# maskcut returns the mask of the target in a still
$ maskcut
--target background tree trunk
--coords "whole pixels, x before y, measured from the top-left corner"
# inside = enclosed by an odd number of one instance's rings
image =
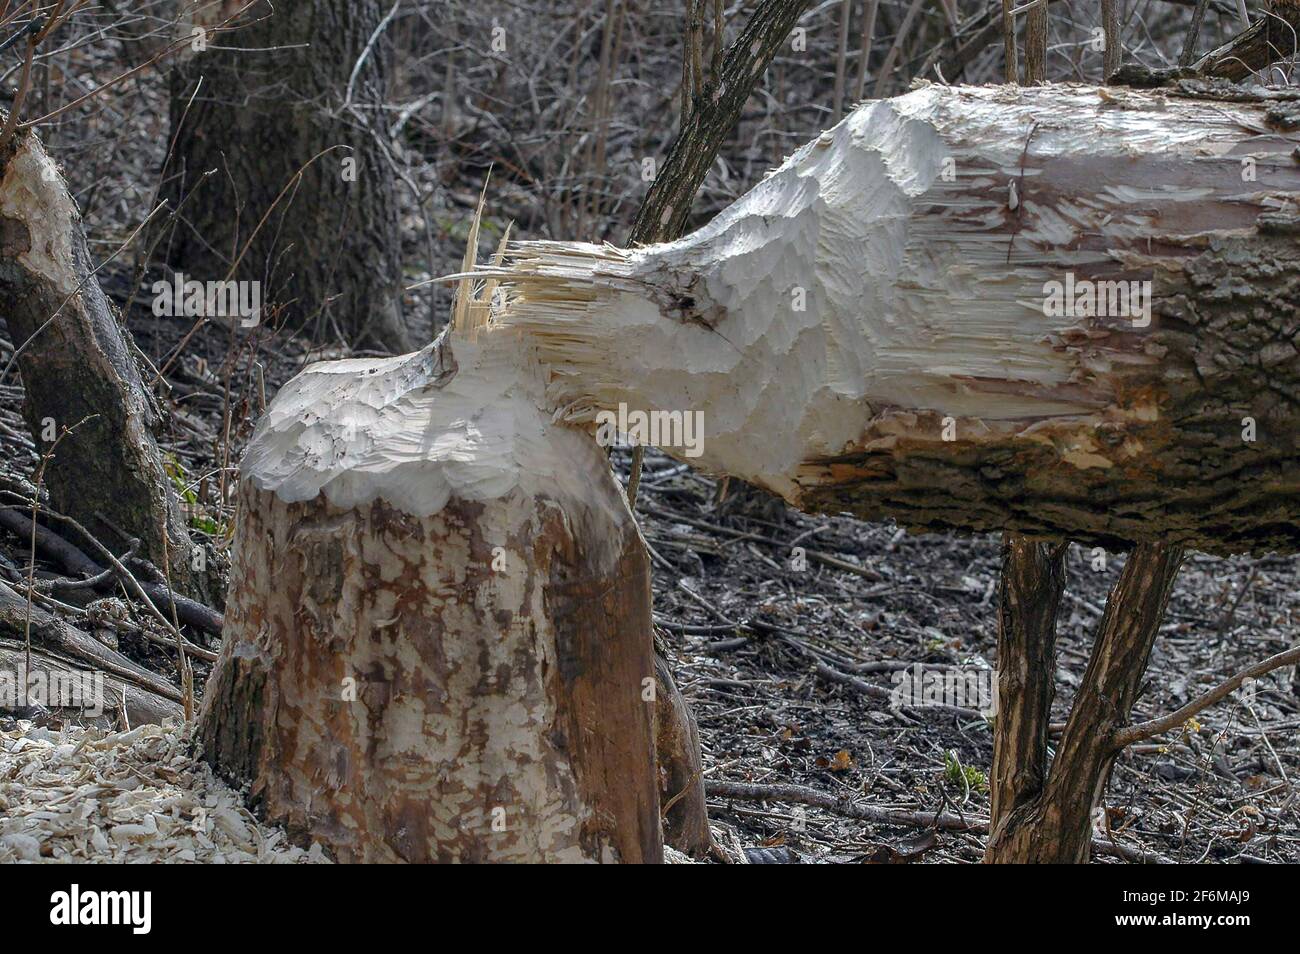
[[[44,474],[53,508],[77,521],[120,553],[126,546],[116,528],[142,541],[139,554],[160,567],[168,566],[174,587],[195,593],[200,580],[192,571],[192,550],[184,518],[172,492],[152,430],[159,422],[159,410],[141,380],[129,335],[96,280],[76,206],[59,171],[34,134],[21,131],[0,154],[0,294],[5,304],[4,316],[16,348],[26,398],[24,411],[38,451],[47,451],[65,428],[74,430],[59,442]]]
[[[304,325],[318,338],[338,333],[349,342],[399,353],[412,350],[401,316],[402,261],[394,178],[380,144],[389,55],[383,35],[370,43],[382,21],[379,0],[302,0],[292,3],[255,2],[237,31],[208,35],[206,52],[185,51],[174,69],[171,112],[175,149],[164,171],[164,195],[179,212],[162,249],[170,265],[201,281],[224,279],[238,260],[234,279],[262,282],[262,298],[270,313],[279,305],[294,328]],[[241,4],[193,4],[183,27],[212,29],[240,8]]]
[[[723,59],[718,82],[708,84],[682,128],[638,212],[628,243],[660,241],[676,237],[685,231],[693,200],[726,137],[730,135],[756,83],[809,4],[809,0],[763,0],[752,14],[744,30]]]
[[[1103,78],[1108,78],[1123,65],[1123,48],[1119,0],[1101,0],[1102,29],[1105,40],[1105,48],[1103,62]]]
[[[1026,21],[1025,36],[1025,81],[1027,85],[1041,84],[1047,81],[1047,62],[1050,26],[1048,4],[1049,0],[1042,0],[1039,4],[1028,10],[1025,14]]]

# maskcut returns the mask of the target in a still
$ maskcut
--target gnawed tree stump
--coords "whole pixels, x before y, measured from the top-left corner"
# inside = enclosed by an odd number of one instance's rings
[[[702,414],[700,456],[666,445],[664,449],[711,473],[736,476],[775,492],[799,508],[894,519],[915,530],[1015,531],[1118,548],[1157,539],[1218,554],[1300,548],[1300,444],[1297,440],[1300,304],[1300,129],[1289,119],[1294,102],[1204,100],[1191,88],[1149,91],[1057,85],[1031,88],[926,87],[894,99],[869,103],[809,144],[709,224],[679,241],[632,250],[576,243],[519,243],[499,276],[510,297],[496,322],[526,332],[552,370],[548,401],[576,425],[617,410]]]
[[[639,534],[602,451],[585,433],[553,424],[540,409],[542,380],[507,333],[492,335],[489,348],[452,333],[419,353],[387,360],[334,362],[312,366],[279,392],[242,462],[238,532],[223,651],[208,686],[199,729],[205,757],[225,776],[250,783],[252,798],[267,818],[320,841],[343,861],[660,861],[662,852],[652,730],[654,676],[648,564]]]

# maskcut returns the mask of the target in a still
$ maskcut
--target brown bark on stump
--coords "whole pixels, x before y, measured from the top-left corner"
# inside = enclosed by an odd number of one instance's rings
[[[403,359],[316,364],[290,383],[273,402],[244,460],[237,544],[223,651],[207,689],[199,726],[204,755],[224,776],[251,784],[251,796],[265,817],[321,842],[343,861],[661,861],[662,849],[652,733],[652,644],[648,563],[636,527],[600,449],[585,435],[556,425],[519,391],[520,367],[499,363],[500,339],[487,349],[443,342]]]
[[[656,678],[656,701],[654,715],[655,748],[664,843],[694,857],[702,857],[712,845],[712,835],[708,823],[707,806],[703,777],[702,756],[696,723],[673,677],[671,668],[662,654],[656,652],[654,659]]]

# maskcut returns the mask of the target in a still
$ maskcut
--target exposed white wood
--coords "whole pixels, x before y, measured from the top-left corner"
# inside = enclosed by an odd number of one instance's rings
[[[1300,135],[1265,127],[1260,105],[1178,99],[1158,92],[1076,86],[955,88],[926,85],[907,95],[867,104],[807,145],[709,224],[677,242],[630,251],[578,243],[520,242],[503,277],[509,299],[495,326],[525,331],[550,369],[549,402],[571,423],[591,422],[598,410],[619,407],[703,411],[704,453],[694,464],[759,483],[798,503],[812,462],[900,439],[941,441],[941,419],[954,418],[962,440],[1007,435],[1054,448],[1062,460],[1082,470],[1113,467],[1144,454],[1140,441],[1098,446],[1097,427],[1148,421],[1158,414],[1157,397],[1115,393],[1125,368],[1160,368],[1164,350],[1146,340],[1144,322],[1054,313],[1044,304],[1051,282],[1095,278],[1158,280],[1214,239],[1248,234],[1261,212],[1296,208],[1300,171],[1290,155]],[[1250,156],[1260,171],[1256,181],[1244,180],[1241,161]]]

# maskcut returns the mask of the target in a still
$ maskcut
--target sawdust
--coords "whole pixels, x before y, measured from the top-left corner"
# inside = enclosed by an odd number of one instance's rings
[[[306,850],[290,844],[282,830],[263,825],[243,806],[240,794],[213,775],[207,765],[193,757],[188,727],[180,724],[143,725],[129,731],[107,734],[103,730],[67,727],[58,731],[19,720],[14,728],[0,733],[0,862],[223,863],[329,863],[318,844]]]

